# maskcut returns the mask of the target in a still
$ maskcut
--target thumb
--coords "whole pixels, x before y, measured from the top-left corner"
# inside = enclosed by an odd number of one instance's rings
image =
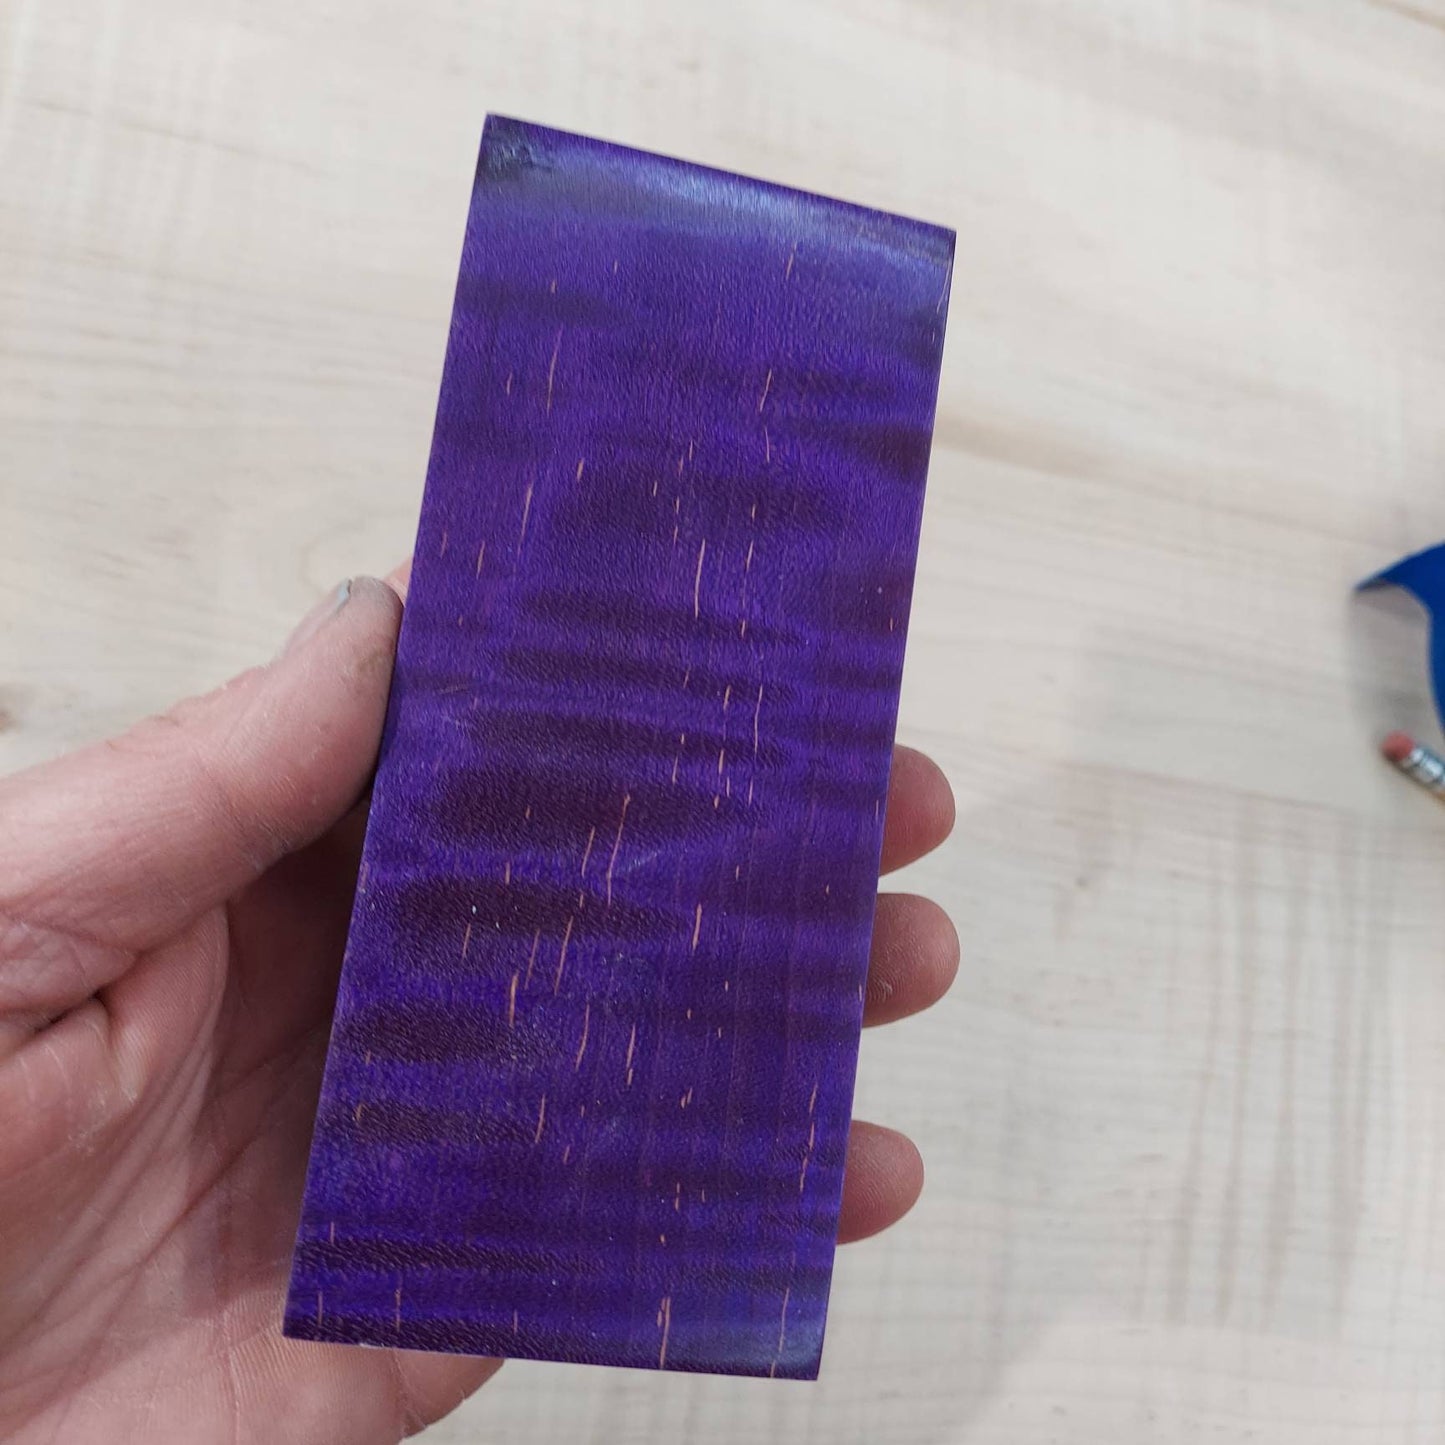
[[[342,586],[304,621],[277,659],[112,740],[0,782],[0,924],[55,933],[130,952],[153,945],[250,882],[285,854],[313,841],[354,803],[376,763],[402,606],[394,592],[379,580],[360,578]]]

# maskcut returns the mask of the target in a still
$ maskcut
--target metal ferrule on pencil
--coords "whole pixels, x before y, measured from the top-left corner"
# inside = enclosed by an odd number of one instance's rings
[[[1445,792],[1445,759],[1417,743],[1407,756],[1397,764],[1401,770],[1432,791]]]

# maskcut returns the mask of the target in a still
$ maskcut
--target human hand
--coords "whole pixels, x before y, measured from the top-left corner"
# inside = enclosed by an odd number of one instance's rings
[[[0,782],[0,1437],[16,1442],[166,1441],[326,1445],[397,1441],[448,1412],[499,1368],[499,1361],[325,1345],[282,1338],[280,1322],[309,1141],[364,829],[364,793],[376,758],[402,606],[396,589],[360,578],[312,613],[278,659],[113,740]],[[887,1023],[929,1005],[948,987],[958,962],[954,929],[936,905],[901,893],[879,899],[864,1021]],[[919,1154],[902,1134],[856,1121],[850,1137],[840,1239],[855,1240],[892,1224],[910,1208],[923,1184]],[[918,752],[897,750],[885,820],[884,872],[934,849],[952,826],[952,796],[940,771]]]

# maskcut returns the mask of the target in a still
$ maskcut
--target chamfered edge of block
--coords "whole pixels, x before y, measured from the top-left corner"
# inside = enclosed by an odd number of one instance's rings
[[[720,167],[688,161],[659,152],[575,133],[496,113],[486,115],[473,185],[484,177],[503,180],[509,172],[523,168],[552,169],[564,155],[572,166],[588,168],[629,155],[647,163],[637,173],[652,183],[669,176],[680,190],[696,193],[703,202],[714,202],[741,187],[753,192],[766,203],[785,208],[810,210],[815,218],[826,213],[857,231],[860,220],[872,226],[875,239],[885,235],[895,244],[907,237],[918,256],[951,266],[956,246],[956,230],[944,225]]]

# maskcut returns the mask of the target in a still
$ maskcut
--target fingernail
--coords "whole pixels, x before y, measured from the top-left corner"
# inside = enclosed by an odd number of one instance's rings
[[[322,626],[344,606],[350,597],[352,586],[352,579],[347,579],[311,609],[288,638],[279,655],[283,656],[299,647],[320,630]]]

